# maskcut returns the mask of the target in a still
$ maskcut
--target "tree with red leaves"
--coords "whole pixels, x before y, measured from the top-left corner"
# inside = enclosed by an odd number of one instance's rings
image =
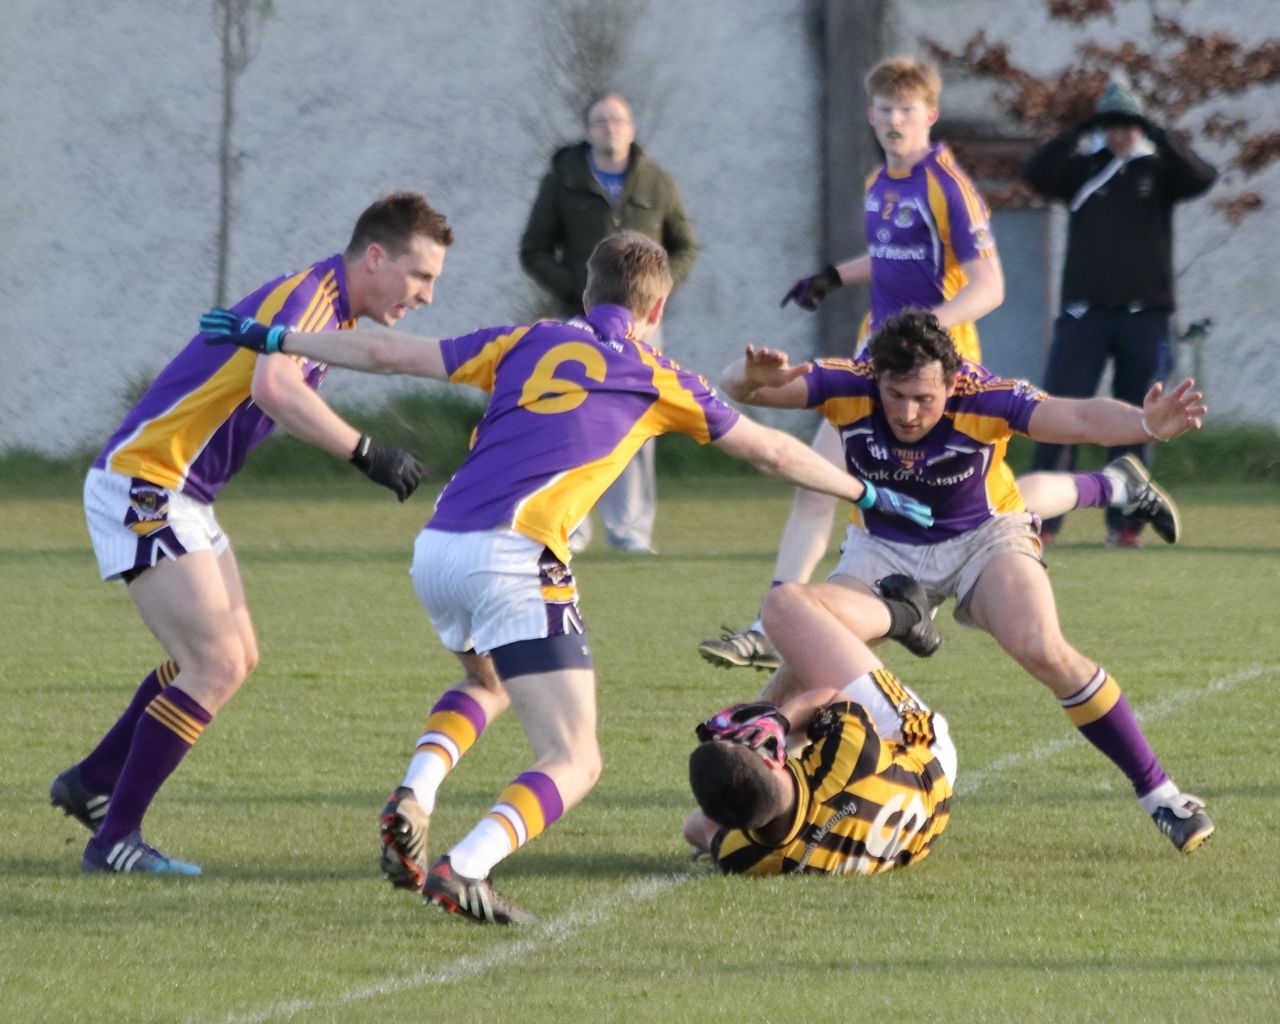
[[[1070,124],[1087,119],[1108,81],[1117,71],[1122,71],[1152,117],[1176,131],[1226,146],[1224,186],[1212,203],[1232,226],[1263,206],[1262,194],[1247,187],[1248,180],[1280,158],[1280,131],[1271,126],[1257,127],[1249,119],[1212,110],[1215,100],[1237,98],[1246,91],[1280,82],[1280,37],[1248,45],[1226,32],[1198,33],[1187,28],[1176,15],[1184,0],[1143,0],[1149,22],[1146,46],[1128,40],[1112,47],[1082,37],[1074,48],[1072,61],[1056,72],[1036,74],[1012,60],[1009,42],[990,39],[981,30],[955,50],[929,40],[929,53],[943,65],[995,83],[993,100],[1009,118],[1040,136],[1054,134]],[[1079,29],[1104,18],[1115,18],[1118,6],[1134,0],[1043,0],[1050,19]],[[1002,165],[982,168],[980,156],[965,153],[966,164],[1007,183],[988,192],[993,205],[1026,205],[1031,194],[1017,179],[1016,160],[1005,153]]]

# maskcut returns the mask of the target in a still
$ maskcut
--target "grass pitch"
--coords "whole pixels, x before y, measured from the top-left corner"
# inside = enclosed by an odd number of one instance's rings
[[[664,488],[655,558],[589,553],[575,563],[599,669],[604,779],[581,806],[498,870],[498,886],[541,919],[527,930],[480,928],[425,908],[377,877],[375,817],[401,774],[430,703],[455,677],[452,659],[440,650],[406,577],[413,536],[431,507],[422,494],[402,507],[358,481],[317,495],[294,487],[230,489],[218,512],[237,549],[261,640],[262,665],[166,786],[148,819],[147,834],[160,848],[203,864],[202,880],[80,877],[84,829],[47,806],[47,784],[109,725],[142,675],[162,658],[121,588],[99,584],[76,499],[0,500],[0,1004],[4,1021],[502,1021],[766,1021],[804,1017],[925,1021],[1274,1021],[1280,1002],[1280,699],[1280,650],[1273,611],[1280,603],[1280,506],[1274,486],[1233,490],[1230,500],[1182,494],[1186,543],[1172,550],[1104,551],[1099,513],[1076,513],[1050,558],[1067,637],[1115,673],[1174,779],[1207,799],[1219,831],[1201,852],[1182,858],[1140,812],[1120,774],[1076,735],[1050,697],[984,638],[940,617],[947,646],[927,663],[888,649],[887,660],[950,721],[961,757],[952,824],[923,865],[881,878],[721,879],[691,866],[678,833],[690,801],[684,772],[694,721],[764,682],[750,670],[717,671],[696,658],[696,641],[748,621],[769,574],[789,495],[776,485],[734,479]],[[499,720],[446,783],[431,831],[438,852],[466,830],[528,758],[515,722]]]

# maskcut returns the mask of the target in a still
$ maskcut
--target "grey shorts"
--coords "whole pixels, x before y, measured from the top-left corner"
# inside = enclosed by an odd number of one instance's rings
[[[845,577],[855,579],[874,589],[876,581],[889,574],[902,573],[917,580],[928,590],[934,609],[948,597],[956,598],[955,620],[962,625],[973,626],[968,610],[968,599],[981,574],[994,558],[1009,553],[1024,554],[1042,563],[1042,547],[1035,517],[1025,512],[998,515],[979,527],[953,538],[933,544],[916,545],[875,538],[857,526],[850,526],[842,545],[840,561],[828,578]]]

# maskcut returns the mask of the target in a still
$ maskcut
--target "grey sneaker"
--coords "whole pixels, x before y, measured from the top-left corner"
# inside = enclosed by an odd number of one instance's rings
[[[738,632],[731,631],[728,626],[721,626],[726,632],[718,639],[703,640],[698,646],[699,653],[707,661],[719,667],[751,667],[764,670],[776,670],[781,663],[780,656],[763,632],[751,628]]]
[[[111,798],[109,794],[93,793],[84,786],[81,780],[79,765],[73,765],[54,779],[50,787],[50,801],[53,806],[61,808],[67,816],[75,817],[92,832],[96,832],[107,812]]]
[[[1155,824],[1170,840],[1179,851],[1185,854],[1198,849],[1214,832],[1216,826],[1205,810],[1204,801],[1192,794],[1180,793],[1151,814]]]
[[[423,902],[437,907],[447,912],[462,915],[477,923],[509,924],[530,924],[536,920],[532,915],[513,904],[494,889],[490,879],[471,879],[460,875],[453,870],[448,856],[444,856],[431,866],[426,878],[423,890]]]
[[[1133,454],[1126,454],[1110,462],[1103,472],[1113,472],[1123,478],[1128,490],[1129,502],[1120,507],[1120,512],[1138,522],[1149,522],[1155,533],[1166,543],[1176,544],[1180,537],[1180,518],[1176,504],[1153,480],[1147,468]]]
[[[417,800],[411,787],[400,786],[392,793],[379,818],[379,833],[381,845],[381,868],[384,875],[395,887],[421,893],[426,874],[430,816]]]

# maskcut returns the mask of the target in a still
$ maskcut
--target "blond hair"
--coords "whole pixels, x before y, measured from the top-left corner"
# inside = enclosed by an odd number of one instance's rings
[[[934,66],[907,56],[895,56],[881,60],[866,77],[865,85],[868,96],[892,98],[901,95],[917,95],[930,107],[936,106],[942,89],[941,76]]]
[[[673,284],[666,251],[661,245],[639,232],[625,231],[605,237],[594,249],[587,263],[587,280],[584,299],[588,308],[603,304],[622,305],[638,317],[647,315],[657,301],[669,293]]]

